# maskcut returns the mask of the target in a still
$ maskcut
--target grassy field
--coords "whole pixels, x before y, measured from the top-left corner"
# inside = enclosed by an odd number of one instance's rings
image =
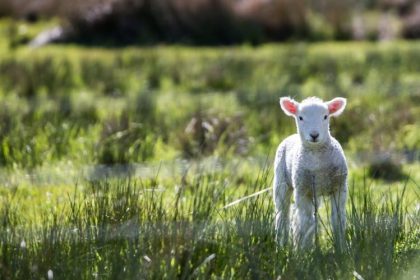
[[[61,45],[32,50],[15,44],[21,29],[39,28],[4,22],[0,24],[0,35],[5,38],[0,44],[0,279],[40,279],[53,275],[57,279],[167,279],[177,278],[292,279],[412,279],[420,275],[420,42],[293,44],[218,48],[166,47],[103,49]],[[332,121],[332,133],[343,144],[350,168],[346,249],[342,252],[335,250],[328,218],[328,201],[320,212],[319,248],[298,254],[289,248],[277,249],[274,240],[274,209],[270,191],[227,208],[229,203],[271,186],[273,153],[281,140],[295,130],[293,120],[283,115],[278,104],[279,96],[292,96],[299,100],[312,95],[327,99],[340,95],[348,98],[348,107],[341,117]]]

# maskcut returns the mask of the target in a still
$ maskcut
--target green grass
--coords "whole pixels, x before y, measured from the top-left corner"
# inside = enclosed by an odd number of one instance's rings
[[[409,182],[393,197],[375,199],[375,189],[361,179],[350,184],[350,192],[346,238],[346,248],[343,252],[335,250],[329,223],[325,213],[321,214],[320,246],[311,251],[295,252],[291,248],[277,249],[274,239],[273,222],[274,216],[270,193],[263,194],[226,209],[222,207],[239,197],[263,188],[270,182],[271,170],[265,169],[256,177],[243,179],[243,187],[238,188],[235,182],[238,178],[218,172],[199,173],[165,182],[155,178],[147,180],[131,179],[111,179],[100,181],[82,182],[72,189],[63,190],[61,194],[51,194],[49,199],[40,193],[24,203],[26,190],[18,188],[15,193],[4,196],[0,213],[2,250],[0,260],[2,278],[35,278],[46,277],[47,271],[51,269],[57,278],[66,279],[99,277],[103,279],[172,278],[273,278],[324,279],[329,278],[352,279],[354,270],[366,279],[398,279],[419,259],[419,210],[408,212],[406,192],[409,188],[419,189]]]
[[[362,43],[332,44],[270,45],[258,48],[238,47],[217,49],[178,47],[135,48],[111,50],[89,49],[72,46],[55,46],[37,50],[20,49],[0,53],[0,100],[4,106],[1,114],[0,163],[5,167],[33,168],[45,162],[70,161],[80,164],[103,163],[107,164],[168,160],[178,157],[196,157],[201,154],[225,154],[258,155],[272,152],[281,139],[294,131],[293,121],[283,116],[278,106],[278,97],[288,95],[301,99],[307,96],[316,95],[326,99],[339,95],[348,97],[349,101],[345,116],[332,122],[333,133],[354,158],[386,153],[409,153],[411,160],[419,160],[418,148],[420,144],[419,124],[415,121],[420,118],[418,82],[420,44],[399,42],[385,45]],[[194,117],[206,122],[215,119],[223,125],[213,125],[214,132],[199,130],[194,133],[185,133],[185,129]]]
[[[307,279],[353,279],[356,272],[366,279],[409,279],[419,274],[420,248],[419,216],[420,86],[420,42],[366,43],[333,43],[266,45],[261,47],[197,48],[178,46],[161,46],[145,48],[102,49],[60,45],[31,50],[18,44],[22,40],[27,40],[41,25],[27,27],[26,39],[10,33],[11,25],[23,23],[1,21],[0,32],[6,38],[0,45],[0,279],[46,278],[48,270],[52,270],[56,279],[173,278],[215,278],[254,279],[258,278]],[[293,120],[283,115],[278,104],[278,97],[287,95],[300,99],[314,95],[327,99],[337,96],[348,97],[348,106],[343,115],[331,123],[332,134],[342,143],[350,166],[350,196],[347,206],[348,219],[345,252],[336,251],[330,233],[328,206],[321,209],[320,246],[311,251],[298,253],[289,248],[278,249],[274,242],[272,197],[268,192],[226,209],[228,203],[270,186],[272,177],[271,165],[275,149],[282,139],[295,131]]]

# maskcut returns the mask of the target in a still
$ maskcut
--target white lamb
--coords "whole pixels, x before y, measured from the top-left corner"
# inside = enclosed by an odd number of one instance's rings
[[[329,120],[331,116],[336,117],[342,113],[346,104],[346,98],[335,98],[328,102],[324,102],[320,99],[315,97],[307,98],[300,103],[284,96],[280,101],[281,108],[286,114],[295,118],[298,133],[287,137],[279,146],[277,150],[274,165],[274,172],[273,193],[276,211],[275,227],[277,240],[280,245],[285,245],[288,241],[289,229],[289,219],[291,219],[291,229],[293,245],[297,248],[306,248],[312,245],[317,221],[315,216],[320,196],[329,195],[331,199],[331,214],[333,234],[340,247],[343,245],[346,218],[345,207],[347,196],[347,175],[348,171],[345,156],[339,142],[330,135],[329,126]],[[293,211],[289,214],[292,193],[294,198]]]

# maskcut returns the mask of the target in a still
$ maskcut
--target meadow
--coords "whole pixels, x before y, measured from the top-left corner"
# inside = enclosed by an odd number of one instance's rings
[[[371,43],[367,42],[270,44],[257,47],[247,45],[215,48],[178,46],[107,48],[56,45],[33,49],[19,45],[19,30],[36,28],[17,23],[1,22],[0,34],[4,39],[0,45],[0,278],[5,279],[78,279],[230,279],[413,279],[420,276],[420,42]],[[343,145],[350,166],[348,214],[345,251],[335,249],[328,218],[328,201],[320,212],[319,246],[307,252],[296,252],[289,248],[277,249],[274,239],[274,209],[270,191],[230,205],[230,203],[271,186],[273,153],[283,138],[295,131],[293,120],[283,115],[278,104],[279,96],[292,96],[299,100],[311,95],[327,99],[341,95],[349,100],[343,116],[331,122],[332,133]]]

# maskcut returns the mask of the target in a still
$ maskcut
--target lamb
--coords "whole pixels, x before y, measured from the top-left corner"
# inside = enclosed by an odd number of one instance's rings
[[[334,239],[341,249],[343,245],[346,220],[345,206],[347,197],[347,175],[348,171],[345,156],[341,146],[337,140],[330,135],[329,126],[329,118],[341,115],[346,105],[346,98],[335,98],[328,102],[324,102],[320,99],[315,97],[308,98],[299,103],[288,97],[282,97],[280,101],[280,105],[285,114],[295,118],[298,134],[291,135],[282,141],[277,150],[274,163],[273,195],[276,213],[275,226],[277,243],[282,246],[286,245],[289,239],[289,231],[291,231],[292,241],[295,248],[307,248],[312,246],[317,225],[316,215],[320,197],[327,195],[331,197],[331,220]],[[294,203],[291,208],[291,197],[293,193]],[[289,224],[291,219],[291,230]]]

